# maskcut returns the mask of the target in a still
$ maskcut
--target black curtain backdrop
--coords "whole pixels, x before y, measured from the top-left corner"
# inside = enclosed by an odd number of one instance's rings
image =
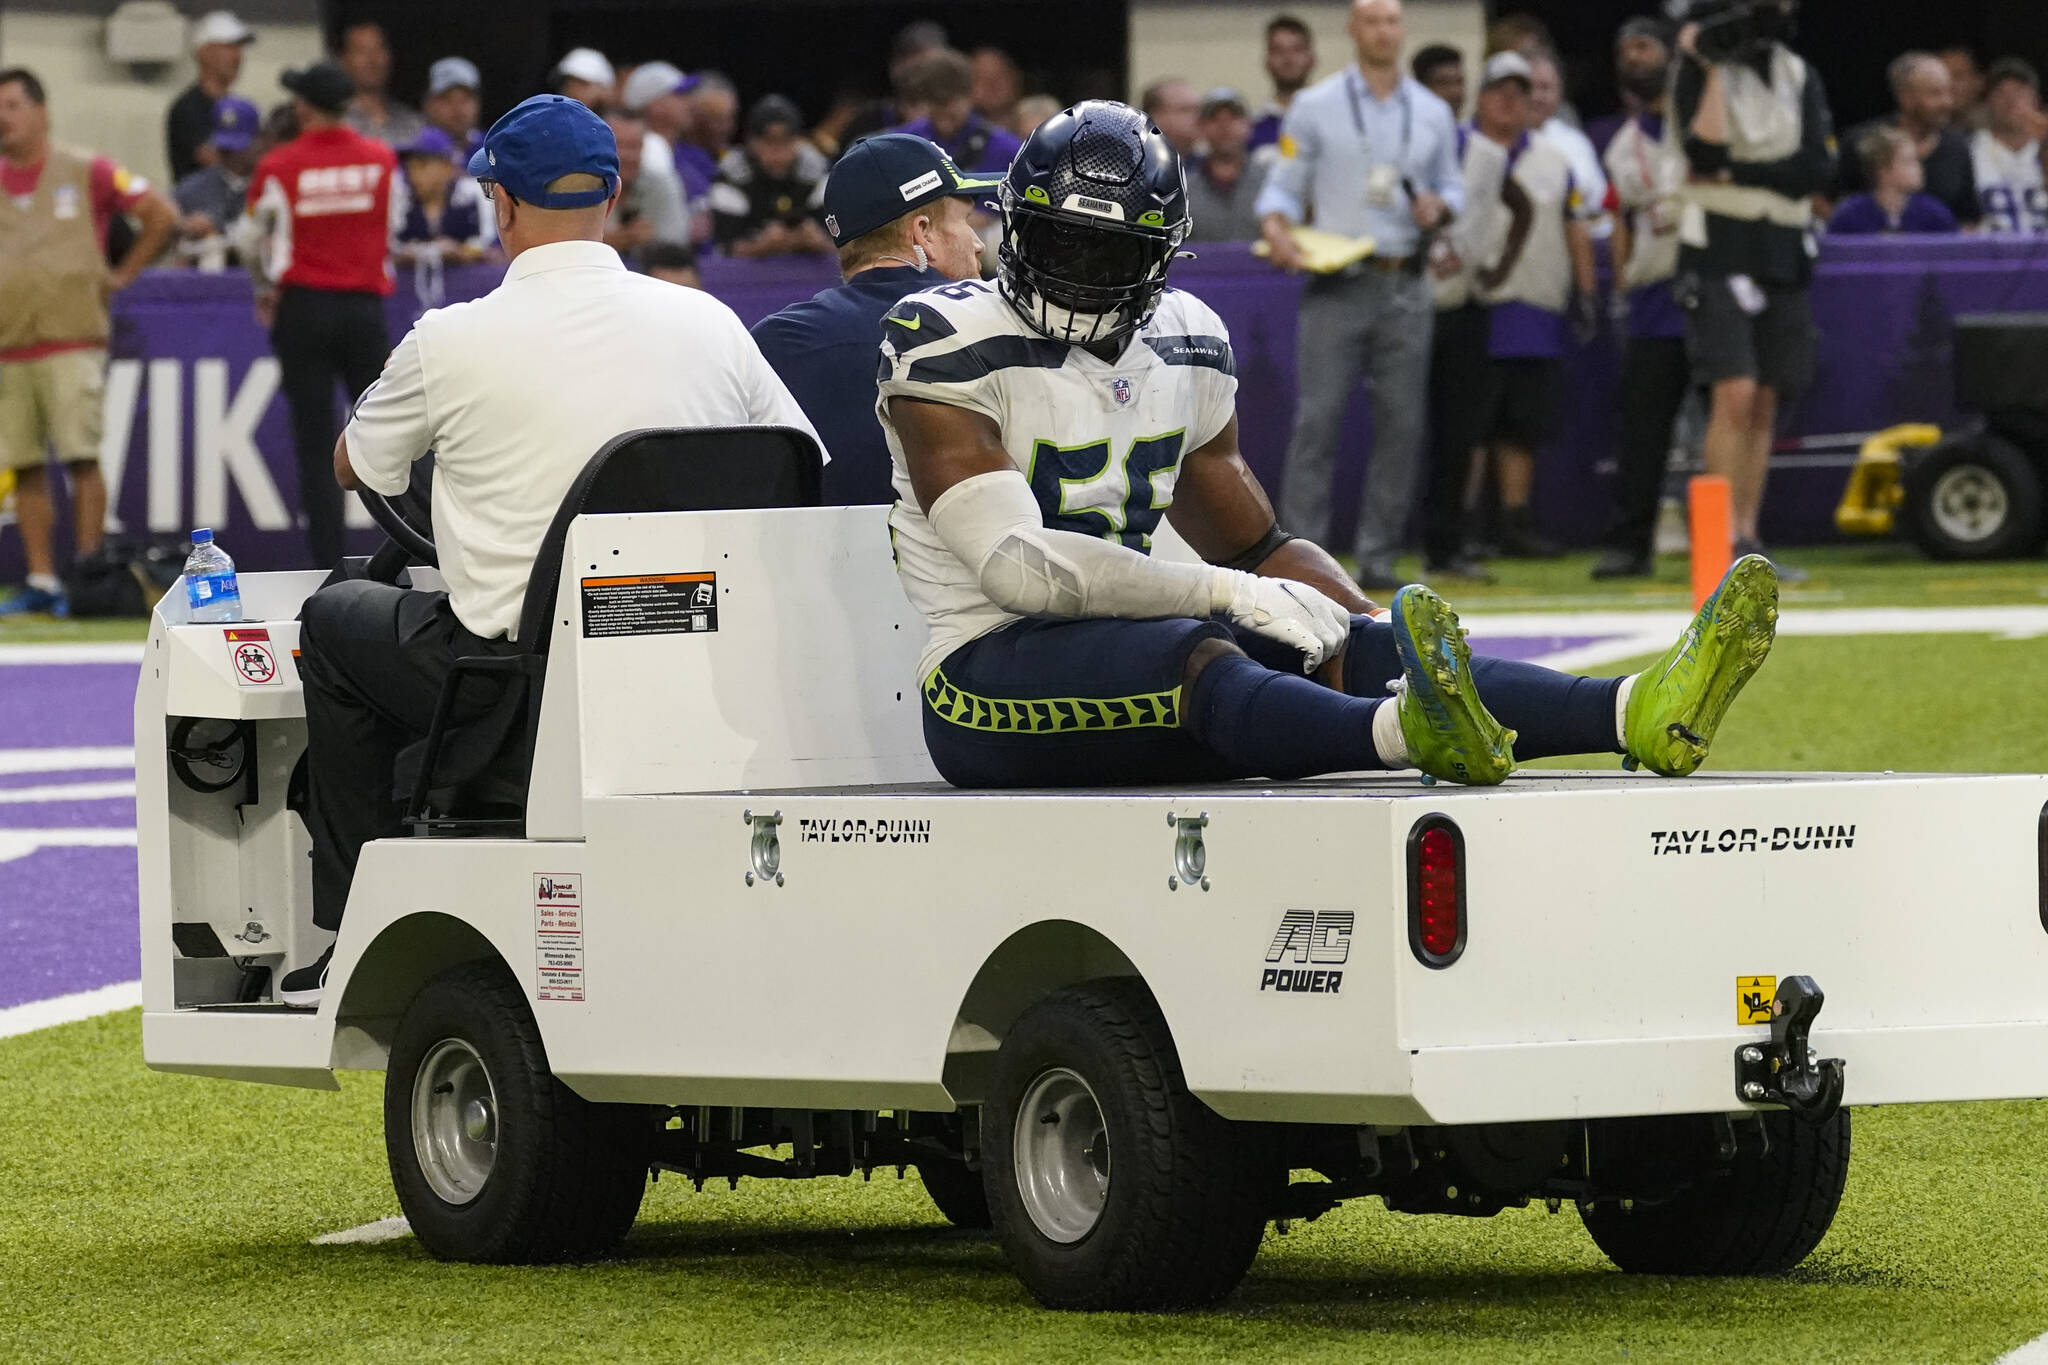
[[[1004,48],[1024,69],[1026,90],[1051,92],[1065,101],[1122,94],[1127,66],[1128,16],[1123,0],[948,0],[944,4],[857,0],[493,0],[488,7],[412,0],[327,0],[322,13],[331,42],[350,23],[371,19],[384,25],[394,51],[393,93],[416,104],[432,61],[449,54],[476,61],[486,82],[482,97],[485,124],[524,97],[542,91],[553,64],[573,46],[595,46],[619,67],[662,58],[686,70],[721,69],[738,85],[743,107],[766,93],[786,93],[815,120],[841,90],[877,96],[885,92],[888,50],[897,31],[914,20],[937,19],[955,46],[968,51],[985,44]]]

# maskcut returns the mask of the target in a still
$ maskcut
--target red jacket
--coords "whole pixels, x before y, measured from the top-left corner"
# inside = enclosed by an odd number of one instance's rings
[[[341,125],[307,132],[263,156],[247,191],[250,212],[267,228],[266,273],[277,284],[311,289],[391,294],[393,287],[389,248],[396,157],[391,148]]]

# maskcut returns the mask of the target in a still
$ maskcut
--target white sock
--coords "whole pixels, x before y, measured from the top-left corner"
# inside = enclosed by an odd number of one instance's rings
[[[1625,722],[1627,704],[1632,690],[1640,675],[1626,676],[1622,681],[1616,695],[1615,706],[1615,722],[1618,747],[1625,751],[1627,746]]]
[[[1400,690],[1405,690],[1405,679],[1397,679],[1388,689],[1396,693],[1375,710],[1372,722],[1372,737],[1379,757],[1389,770],[1402,770],[1412,766],[1399,720]]]
[[[26,576],[26,583],[29,588],[54,594],[62,592],[62,582],[55,574],[31,573]]]

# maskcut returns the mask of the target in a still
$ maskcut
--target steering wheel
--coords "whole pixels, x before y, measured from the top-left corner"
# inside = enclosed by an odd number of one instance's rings
[[[432,537],[431,502],[433,459],[431,451],[412,465],[408,489],[391,497],[360,487],[357,495],[375,523],[386,534],[389,543],[372,556],[370,578],[391,583],[408,564],[421,564],[438,568],[438,553]]]

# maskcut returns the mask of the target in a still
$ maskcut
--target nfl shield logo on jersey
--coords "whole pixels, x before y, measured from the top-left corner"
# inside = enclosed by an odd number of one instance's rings
[[[1111,382],[1112,395],[1119,407],[1126,406],[1130,403],[1133,393],[1131,382],[1126,377],[1116,377]]]

